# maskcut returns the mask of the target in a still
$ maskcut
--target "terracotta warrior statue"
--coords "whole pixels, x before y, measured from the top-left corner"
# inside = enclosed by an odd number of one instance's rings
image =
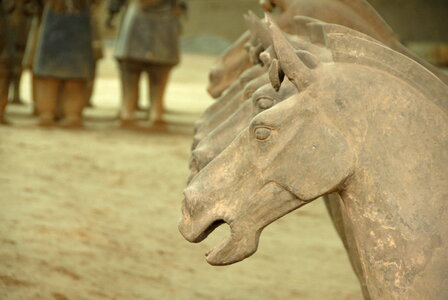
[[[89,108],[93,106],[93,102],[92,98],[93,96],[96,73],[98,61],[104,57],[103,43],[102,38],[100,32],[100,21],[99,23],[101,4],[101,0],[91,0],[91,15],[92,37],[92,45],[94,57],[94,65],[93,69],[92,76],[88,82],[87,87],[87,95],[86,104]]]
[[[148,73],[150,98],[149,119],[153,125],[164,125],[163,114],[164,110],[163,103],[164,95],[171,69],[179,63],[179,40],[180,26],[178,18],[185,10],[184,4],[176,0],[136,0],[132,1],[120,0],[110,0],[109,5],[110,17],[108,21],[110,26],[113,17],[125,3],[129,2],[120,27],[115,49],[115,56],[118,62],[121,75],[122,93],[122,101],[120,116],[122,126],[132,126],[136,124],[136,115],[139,97],[139,83],[142,72]]]
[[[40,32],[37,42],[37,46],[33,64],[33,70],[36,102],[40,126],[46,126],[55,125],[57,120],[61,119],[61,125],[67,127],[77,127],[82,126],[82,113],[85,106],[88,90],[88,82],[92,78],[94,62],[92,43],[92,31],[90,10],[91,0],[68,0],[64,1],[50,0],[45,2],[45,7]]]
[[[27,70],[31,72],[31,90],[32,94],[31,97],[33,108],[33,114],[37,115],[36,99],[35,92],[36,91],[35,84],[35,76],[33,73],[34,58],[35,58],[37,44],[42,18],[44,4],[44,0],[35,0],[35,4],[33,14],[29,31],[26,43],[26,47],[24,53],[22,61],[22,70]]]
[[[18,104],[23,104],[20,94],[20,84],[22,75],[23,67],[22,63],[27,45],[28,35],[30,31],[33,15],[40,9],[40,1],[36,0],[18,0],[14,2],[14,10],[8,15],[8,19],[10,34],[10,39],[9,41],[12,45],[13,52],[12,59],[12,70],[10,98],[11,103]]]
[[[7,14],[12,12],[13,8],[13,2],[11,1],[0,0],[0,124],[7,124],[4,115],[6,107],[8,100],[8,96],[9,86],[11,78],[11,63],[12,50],[8,41],[10,39],[9,35],[10,33],[7,20]]]

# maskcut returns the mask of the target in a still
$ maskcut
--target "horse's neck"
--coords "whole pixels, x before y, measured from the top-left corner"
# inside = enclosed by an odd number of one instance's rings
[[[250,40],[250,35],[248,31],[246,31],[232,44],[229,46],[219,58],[218,61],[222,63],[224,63],[238,56],[242,56],[246,55],[246,52],[244,48],[246,43]]]
[[[368,2],[364,0],[337,0],[338,2],[342,3],[354,11],[359,15],[371,26],[377,35],[377,39],[379,37],[383,43],[394,42],[397,40],[393,31],[390,27],[384,20]]]
[[[448,87],[433,74],[419,64],[405,56],[398,53],[380,44],[354,36],[331,33],[326,35],[327,48],[331,49],[334,61],[352,63],[366,66],[381,70],[398,78],[406,82],[413,88],[415,88],[428,99],[434,103],[448,114]]]
[[[392,194],[388,185],[393,184],[383,181],[377,181],[375,174],[359,171],[349,182],[347,189],[342,194],[345,226],[350,226],[358,252],[367,288],[372,299],[408,299],[412,300],[427,299],[444,299],[448,292],[446,282],[448,267],[448,258],[446,250],[448,243],[447,222],[448,218],[446,200],[443,205],[436,205],[440,199],[431,199],[436,197],[423,193],[426,197],[422,197],[420,205],[410,199],[415,197],[408,192],[399,190],[399,187],[392,188]]]
[[[348,222],[352,229],[359,252],[369,291],[373,299],[440,299],[439,291],[445,288],[440,275],[448,269],[448,259],[446,249],[448,245],[448,202],[445,197],[448,193],[448,173],[446,165],[448,158],[448,119],[446,113],[405,82],[385,72],[362,66],[343,64],[335,67],[332,87],[338,91],[324,102],[319,101],[337,127],[345,133],[357,156],[354,172],[340,192]],[[316,88],[322,90],[322,86]]]

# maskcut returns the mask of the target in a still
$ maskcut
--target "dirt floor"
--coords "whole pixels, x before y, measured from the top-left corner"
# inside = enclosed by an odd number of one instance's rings
[[[228,234],[228,228],[222,226],[201,244],[190,244],[178,233],[177,224],[180,214],[181,195],[188,173],[192,122],[211,101],[205,93],[206,73],[214,58],[186,55],[182,64],[173,75],[167,98],[167,119],[173,124],[168,132],[132,132],[119,129],[116,119],[119,91],[114,62],[110,59],[101,62],[94,102],[96,107],[86,112],[86,128],[82,130],[42,129],[35,126],[35,119],[30,116],[30,106],[8,106],[8,117],[14,124],[0,129],[0,299],[51,299],[55,300],[110,299],[323,299],[362,299],[357,280],[354,276],[341,243],[338,238],[321,201],[316,201],[286,216],[268,227],[262,235],[258,252],[252,257],[235,265],[224,267],[212,267],[205,262],[204,253]],[[24,98],[29,99],[29,77],[25,76],[23,83]]]

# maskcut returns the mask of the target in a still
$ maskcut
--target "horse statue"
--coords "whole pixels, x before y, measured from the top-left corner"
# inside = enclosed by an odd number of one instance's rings
[[[276,26],[270,21],[271,37],[275,54],[270,66],[275,72],[268,74],[273,87],[282,89],[283,73],[297,90],[293,95],[257,114],[226,148],[200,170],[192,179],[184,194],[180,232],[189,242],[201,242],[220,224],[227,223],[231,229],[231,235],[207,253],[206,258],[211,265],[227,265],[243,260],[256,252],[261,231],[268,225],[284,215],[322,196],[336,194],[339,201],[339,212],[348,243],[360,263],[358,273],[370,299],[445,299],[448,294],[448,228],[447,224],[448,204],[444,199],[448,193],[448,87],[429,71],[414,61],[377,42],[351,35],[323,32],[323,41],[332,54],[333,62],[321,62],[315,56],[312,64],[304,63],[314,55],[310,53],[303,59]]]
[[[364,0],[261,0],[260,3],[266,12],[271,12],[277,8],[280,12],[272,17],[281,29],[288,33],[294,33],[294,17],[298,15],[310,17],[316,19],[329,23],[342,25],[363,33],[379,41],[389,47],[411,58],[421,64],[436,75],[444,82],[448,85],[448,74],[425,61],[415,55],[399,42],[391,28],[368,2]],[[236,80],[241,73],[252,66],[250,58],[245,49],[251,42],[250,33],[246,32],[236,41],[219,57],[210,71],[209,76],[209,83],[207,89],[208,93],[214,98],[220,97],[225,90]]]
[[[256,89],[269,82],[268,76],[266,67],[270,65],[270,58],[273,54],[270,45],[270,39],[266,27],[250,10],[245,17],[250,33],[251,39],[257,46],[250,46],[246,49],[254,66],[247,70],[234,82],[226,93],[221,96],[219,100],[209,107],[202,115],[195,125],[195,135],[192,149],[194,149],[199,142],[219,124],[225,120],[243,103],[248,99]],[[294,20],[295,27],[291,32],[295,33],[287,36],[295,47],[306,51],[301,54],[309,52],[313,53],[323,61],[329,61],[331,58],[329,51],[318,45],[313,44],[308,34],[308,28],[310,24],[317,22],[317,20],[306,17],[295,17]]]
[[[188,182],[204,167],[229,145],[232,140],[238,135],[241,130],[247,126],[252,118],[261,112],[286,99],[294,93],[295,89],[291,82],[287,79],[280,91],[278,86],[279,82],[275,77],[279,74],[278,64],[271,64],[272,60],[271,55],[275,55],[272,51],[272,47],[267,43],[271,43],[270,34],[264,23],[259,21],[254,15],[249,13],[246,19],[253,40],[260,40],[267,50],[259,54],[259,58],[252,57],[251,60],[265,66],[263,70],[271,75],[271,81],[275,82],[274,86],[267,84],[261,87],[253,93],[251,101],[246,101],[226,120],[211,131],[198,144],[194,149],[190,163],[190,174]],[[339,33],[348,34],[374,41],[372,38],[350,29],[336,24],[329,24],[308,17],[296,16],[295,20],[297,24],[295,29],[303,40],[293,40],[295,47],[312,51],[320,55],[321,59],[328,60],[323,48],[317,50],[318,46],[306,41],[312,41],[321,45],[324,41],[323,32]],[[362,280],[362,272],[356,249],[347,240],[346,232],[350,228],[344,228],[340,211],[339,197],[334,193],[323,198],[332,221],[348,253],[351,264],[360,281],[365,300],[370,298]],[[318,64],[305,51],[299,50],[295,53],[310,65]],[[210,107],[216,107],[218,102]],[[293,35],[288,38],[294,39]],[[195,139],[199,137],[196,133]]]

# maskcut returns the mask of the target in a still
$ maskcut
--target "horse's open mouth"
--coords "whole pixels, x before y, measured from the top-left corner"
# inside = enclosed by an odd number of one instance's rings
[[[221,225],[225,223],[227,223],[223,220],[215,220],[217,221],[213,221],[202,233],[200,233],[194,241],[195,243],[200,242],[207,238],[209,234],[210,234],[217,228]]]
[[[235,263],[244,259],[254,253],[257,250],[259,234],[257,233],[249,233],[247,226],[239,226],[234,222],[230,223],[222,219],[217,219],[206,222],[191,222],[191,219],[183,219],[179,225],[179,229],[182,235],[189,241],[194,243],[198,243],[202,241],[219,226],[225,223],[229,224],[231,231],[230,236],[225,238],[217,245],[206,253],[206,261],[212,265],[226,265]]]
[[[219,218],[203,218],[192,220],[192,219],[186,209],[183,208],[183,216],[181,221],[179,224],[179,230],[182,235],[186,239],[190,242],[194,243],[198,243],[204,240],[211,233],[222,224],[227,223],[223,219]]]
[[[252,231],[253,229],[246,226],[238,226],[238,224],[233,223],[229,224],[231,231],[230,236],[225,238],[218,244],[206,253],[206,261],[212,265],[229,265],[240,261],[250,256],[257,250],[259,238],[261,230]]]

